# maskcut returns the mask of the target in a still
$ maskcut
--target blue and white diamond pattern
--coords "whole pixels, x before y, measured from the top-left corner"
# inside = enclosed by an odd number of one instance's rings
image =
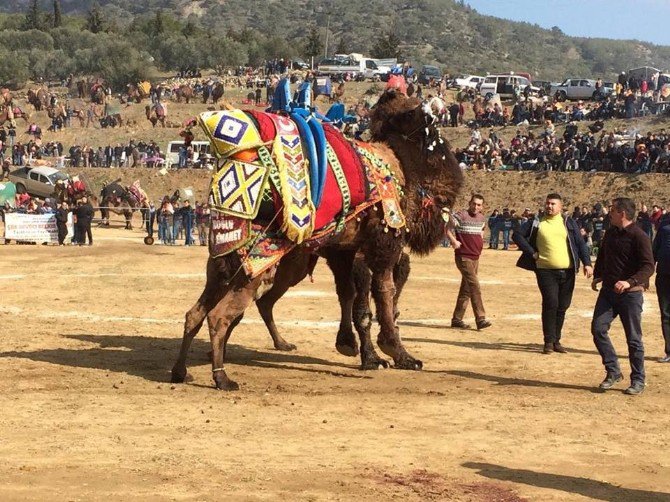
[[[219,122],[213,134],[214,137],[223,141],[236,145],[238,145],[242,139],[248,127],[248,124],[234,117],[224,115]]]

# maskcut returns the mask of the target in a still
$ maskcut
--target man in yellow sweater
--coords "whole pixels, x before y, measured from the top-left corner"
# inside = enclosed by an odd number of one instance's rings
[[[590,278],[593,273],[588,248],[577,224],[572,218],[563,214],[563,204],[561,196],[555,192],[547,196],[545,203],[545,211],[543,216],[529,221],[514,230],[513,239],[523,253],[516,266],[534,271],[542,297],[542,324],[544,339],[543,354],[555,352],[563,353],[567,352],[561,343],[562,328],[566,312],[570,305],[575,284],[575,277],[579,269],[580,261],[584,266],[584,274]]]

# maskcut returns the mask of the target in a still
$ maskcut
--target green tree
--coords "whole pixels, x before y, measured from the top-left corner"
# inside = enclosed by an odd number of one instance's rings
[[[153,26],[153,35],[158,36],[164,33],[165,29],[163,17],[162,10],[158,10],[155,15]]]
[[[348,54],[351,52],[349,44],[347,39],[344,34],[339,40],[335,52],[335,54]]]
[[[319,56],[323,50],[323,46],[319,32],[317,27],[313,26],[310,31],[305,41],[303,51],[305,56],[309,58]]]
[[[54,0],[53,5],[53,27],[56,28],[60,27],[62,24],[62,14],[61,9],[60,0]]]
[[[86,20],[85,29],[93,33],[99,33],[104,31],[104,22],[100,8],[97,4],[94,4],[87,13]]]
[[[22,28],[25,30],[38,29],[38,30],[42,29],[42,14],[40,9],[38,0],[32,0],[29,7],[24,20]]]
[[[395,58],[400,59],[401,57],[400,44],[401,42],[394,32],[393,26],[387,33],[382,33],[377,39],[371,51],[372,58]]]

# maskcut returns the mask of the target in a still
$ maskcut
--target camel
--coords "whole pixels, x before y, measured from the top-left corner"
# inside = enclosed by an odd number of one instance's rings
[[[47,90],[43,88],[36,89],[29,89],[27,96],[27,101],[34,106],[35,110],[39,112],[47,107],[49,100],[49,98]]]
[[[165,103],[159,101],[155,101],[152,105],[145,105],[145,111],[147,119],[151,122],[154,128],[159,122],[164,129],[166,126],[167,109]]]
[[[178,103],[182,103],[182,98],[188,105],[193,97],[193,90],[191,86],[187,84],[182,84],[174,91],[174,95]]]
[[[132,216],[134,211],[147,207],[146,199],[141,201],[139,196],[131,190],[120,185],[118,179],[114,182],[104,185],[100,193],[100,209],[102,218],[99,226],[109,226],[109,213],[113,212],[116,214],[123,214],[126,222],[125,229],[132,230]]]
[[[6,121],[11,123],[9,124],[15,125],[15,119],[20,118],[24,120],[26,124],[28,123],[30,118],[30,114],[24,112],[21,108],[17,107],[12,108],[8,106],[0,106],[0,126],[4,125]]]
[[[296,277],[304,275],[305,260],[300,254],[316,253],[326,257],[336,277],[337,292],[342,308],[341,326],[351,325],[351,314],[354,310],[355,292],[352,282],[352,270],[356,252],[360,253],[371,272],[370,285],[380,327],[377,344],[381,351],[392,358],[396,368],[418,370],[423,367],[423,363],[409,354],[403,345],[395,321],[396,311],[393,271],[406,244],[414,254],[427,255],[440,245],[446,227],[442,212],[453,205],[463,183],[463,175],[447,141],[442,139],[434,124],[435,118],[417,98],[409,98],[394,89],[389,89],[380,98],[371,114],[371,130],[373,142],[367,146],[376,157],[387,163],[404,192],[401,207],[406,219],[406,227],[389,230],[381,202],[347,221],[341,233],[315,247],[298,246],[283,258],[285,265],[274,266],[251,278],[240,272],[244,264],[237,253],[209,259],[207,265],[207,281],[203,292],[196,303],[186,314],[182,343],[178,357],[172,369],[172,382],[184,382],[187,377],[186,360],[192,340],[206,318],[209,326],[212,354],[212,372],[215,388],[219,390],[237,390],[240,386],[229,378],[224,367],[226,346],[233,329],[240,321],[247,307],[269,287],[292,284]],[[369,340],[361,337],[361,357],[365,350],[369,357],[374,354]]]
[[[223,96],[225,92],[225,88],[223,82],[215,82],[211,87],[211,92],[208,87],[209,86],[204,86],[203,91],[203,104],[207,104],[211,97],[213,104],[217,103]]]

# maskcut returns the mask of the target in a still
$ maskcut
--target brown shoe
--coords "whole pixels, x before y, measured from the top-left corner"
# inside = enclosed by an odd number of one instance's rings
[[[567,353],[567,350],[562,346],[560,342],[558,342],[553,344],[553,349],[555,352],[562,353]]]
[[[476,325],[478,330],[481,330],[492,326],[492,323],[484,318],[483,318],[476,321]]]
[[[469,329],[472,327],[471,326],[467,324],[460,319],[452,319],[451,323],[451,327],[454,328],[465,329]]]
[[[545,343],[543,349],[542,353],[545,354],[551,354],[554,350],[554,344],[552,343]]]

